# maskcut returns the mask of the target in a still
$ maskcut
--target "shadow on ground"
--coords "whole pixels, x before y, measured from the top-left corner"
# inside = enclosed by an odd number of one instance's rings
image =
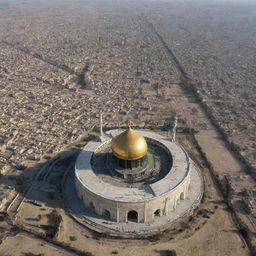
[[[158,256],[177,256],[177,254],[175,250],[156,250],[154,251],[160,255]]]
[[[65,175],[67,171],[75,168],[75,160],[80,151],[81,150],[75,149],[77,150],[64,151],[49,159],[46,162],[37,164],[35,166],[25,169],[21,172],[22,171],[14,171],[10,173],[3,176],[0,182],[5,185],[7,190],[12,188],[10,187],[14,187],[17,192],[22,196],[25,197],[25,201],[29,201],[32,203],[40,205],[41,204],[45,206],[57,208],[62,207],[62,206],[58,199],[61,193],[63,176]]]

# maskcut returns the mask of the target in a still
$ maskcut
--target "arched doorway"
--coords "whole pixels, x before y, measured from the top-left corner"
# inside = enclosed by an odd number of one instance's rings
[[[160,213],[161,213],[160,209],[157,209],[154,213],[154,217],[160,217]]]
[[[184,200],[185,198],[184,199],[184,194],[183,191],[180,195],[180,200]]]
[[[93,203],[91,201],[89,204],[89,208],[94,211],[95,211],[95,207]]]
[[[138,222],[138,213],[136,211],[132,210],[128,212],[127,216],[127,220],[130,221],[134,222]]]
[[[111,218],[110,211],[106,210],[105,211],[104,209],[103,214],[105,217],[110,219]]]

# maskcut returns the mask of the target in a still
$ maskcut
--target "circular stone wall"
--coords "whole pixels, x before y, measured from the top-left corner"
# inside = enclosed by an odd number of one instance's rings
[[[99,215],[106,217],[116,222],[125,222],[130,221],[144,223],[153,222],[156,218],[160,218],[164,216],[170,216],[177,212],[180,206],[180,202],[186,198],[190,188],[191,175],[191,170],[195,172],[194,168],[191,169],[191,161],[184,149],[177,143],[171,141],[168,137],[144,130],[136,130],[149,141],[159,147],[163,148],[168,154],[171,159],[172,165],[166,175],[160,180],[154,183],[144,185],[138,188],[120,187],[105,182],[97,176],[93,170],[91,163],[94,153],[99,152],[102,147],[111,142],[111,139],[121,133],[124,130],[118,129],[109,131],[105,142],[95,141],[89,142],[81,152],[77,158],[75,172],[75,182],[76,190],[85,207],[91,209]],[[197,192],[202,188],[202,184],[191,184]],[[191,202],[190,208],[194,202]]]

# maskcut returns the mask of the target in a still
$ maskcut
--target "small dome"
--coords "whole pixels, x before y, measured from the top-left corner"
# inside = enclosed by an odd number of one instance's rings
[[[136,160],[141,158],[145,156],[147,152],[147,144],[145,138],[137,132],[133,130],[130,126],[127,130],[120,134],[116,137],[112,139],[112,146],[111,144],[113,154],[118,158],[120,159],[127,160]]]

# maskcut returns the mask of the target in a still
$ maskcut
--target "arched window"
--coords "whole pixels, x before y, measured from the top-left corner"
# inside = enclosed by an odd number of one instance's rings
[[[108,218],[110,219],[111,217],[110,211],[109,211],[105,209],[103,212],[103,215]]]
[[[184,200],[185,198],[184,199],[184,194],[183,191],[180,195],[180,200]]]
[[[127,216],[127,220],[129,221],[138,222],[138,213],[136,211],[132,210],[128,212]]]
[[[94,211],[95,211],[95,207],[93,203],[91,201],[89,204],[89,208]]]
[[[154,213],[154,217],[160,217],[161,212],[160,209],[157,209]]]

